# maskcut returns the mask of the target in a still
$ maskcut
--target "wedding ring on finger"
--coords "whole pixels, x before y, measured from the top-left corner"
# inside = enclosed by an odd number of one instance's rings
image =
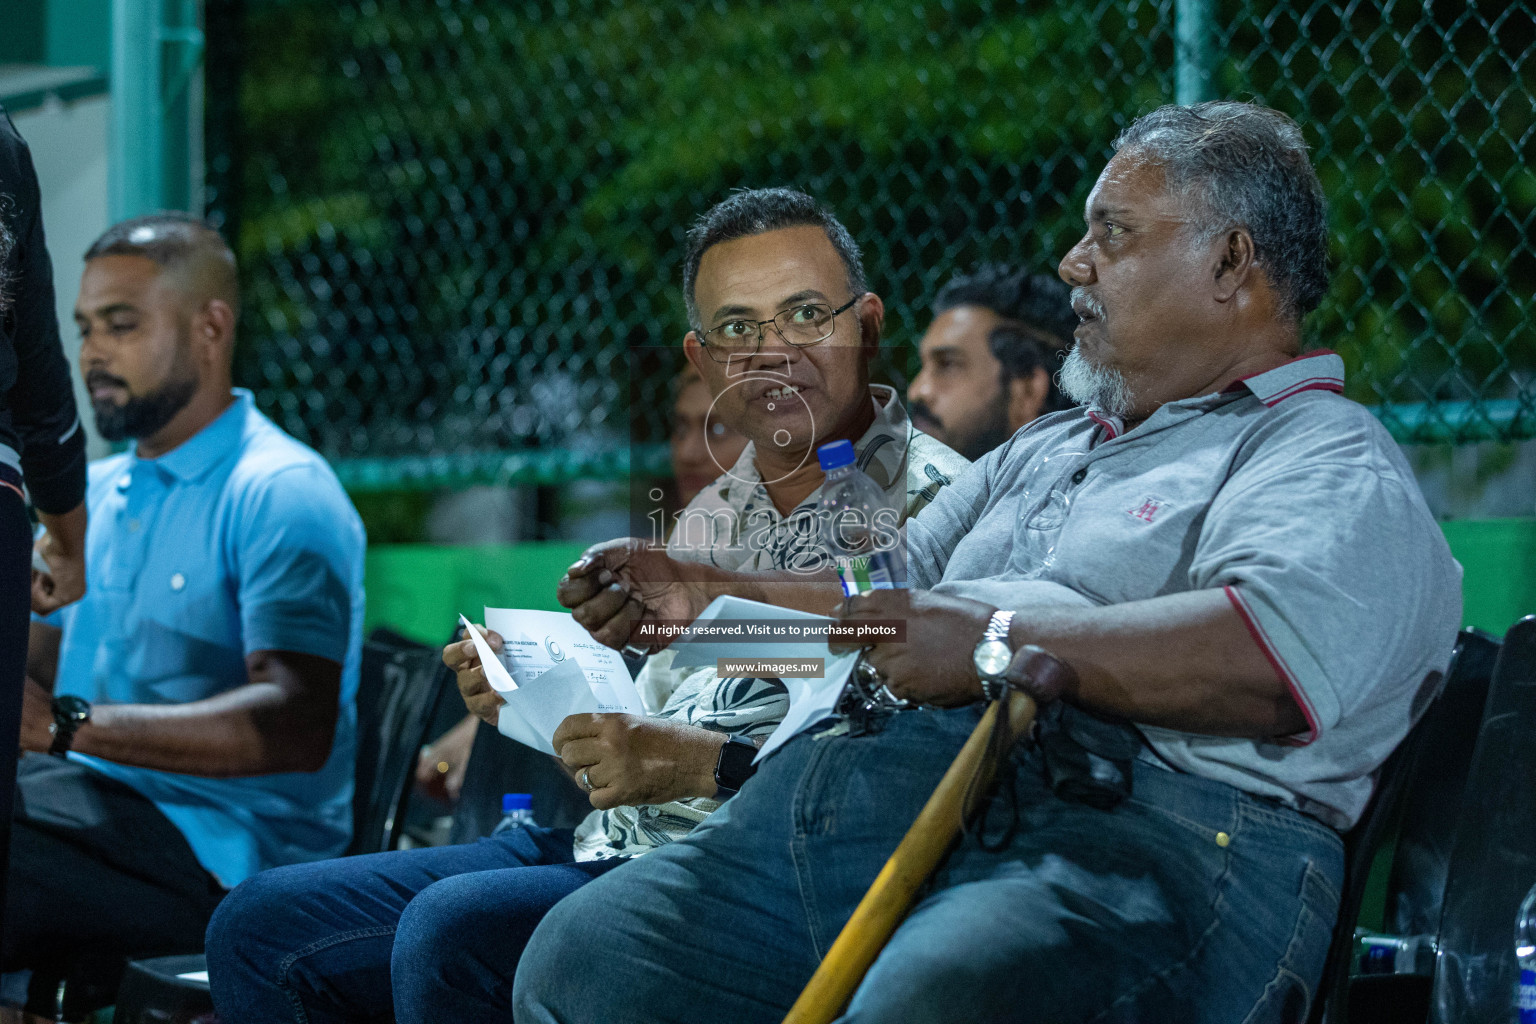
[[[578,779],[579,783],[586,792],[591,793],[595,787],[591,781],[588,768],[583,768]]]

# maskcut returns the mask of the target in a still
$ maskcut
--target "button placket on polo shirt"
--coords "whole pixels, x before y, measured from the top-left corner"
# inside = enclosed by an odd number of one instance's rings
[[[1044,578],[1054,567],[1056,549],[1067,522],[1080,485],[1086,477],[1085,466],[1094,456],[1095,448],[1073,450],[1069,448],[1043,457],[1035,462],[1031,470],[1032,477],[1026,485],[1021,508],[1014,521],[1013,539],[1007,563],[1009,571],[1018,573],[1022,579]],[[1066,468],[1052,468],[1050,463],[1057,458],[1070,460]]]
[[[1092,473],[1094,464],[1107,459],[1141,459],[1148,452],[1168,438],[1169,434],[1226,401],[1210,402],[1219,396],[1209,395],[1165,404],[1134,429],[1105,438],[1088,449],[1078,470],[1070,481],[1074,486],[1083,484]]]
[[[162,471],[152,463],[137,461],[125,471],[116,482],[116,488],[123,496],[123,503],[116,518],[111,557],[104,582],[112,590],[130,590],[136,585],[148,555],[154,522],[168,489],[168,484]]]

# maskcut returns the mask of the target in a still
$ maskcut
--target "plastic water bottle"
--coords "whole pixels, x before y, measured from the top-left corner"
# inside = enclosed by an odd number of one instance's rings
[[[521,793],[505,793],[502,798],[502,816],[492,832],[493,836],[511,829],[535,825],[531,807],[532,803],[531,794]]]
[[[899,526],[899,511],[891,506],[879,486],[855,466],[855,452],[851,442],[844,440],[820,446],[817,457],[825,475],[818,515],[822,545],[834,562],[847,597],[873,590],[905,587],[905,563]]]
[[[1515,932],[1515,954],[1520,968],[1517,1002],[1519,1024],[1536,1024],[1536,886],[1533,886],[1523,901],[1518,914]]]

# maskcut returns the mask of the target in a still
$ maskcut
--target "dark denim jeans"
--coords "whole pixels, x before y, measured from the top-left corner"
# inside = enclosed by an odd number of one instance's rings
[[[221,1018],[231,1024],[397,1020],[414,1024],[509,1018],[511,982],[521,951],[538,920],[561,898],[623,861],[572,863],[572,831],[519,828],[470,844],[376,854],[285,867],[257,874],[231,892],[216,911],[207,933],[207,954],[213,998]]]
[[[1057,798],[1046,788],[1037,757],[1023,748],[1013,758],[1020,825],[1005,849],[988,853],[968,838],[949,857],[929,892],[895,933],[845,1013],[847,1021],[1139,1022],[1230,1024],[1303,1020],[1326,955],[1342,877],[1342,844],[1336,833],[1309,818],[1212,781],[1137,763],[1132,797],[1108,812]],[[526,949],[514,986],[513,1007],[519,1023],[616,1021],[779,1022],[978,719],[974,708],[899,713],[877,735],[800,737],[769,759],[752,782],[694,833],[580,890],[546,916]]]

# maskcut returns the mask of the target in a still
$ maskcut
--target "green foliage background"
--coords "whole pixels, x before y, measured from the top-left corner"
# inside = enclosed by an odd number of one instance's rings
[[[240,375],[282,425],[338,461],[467,455],[535,449],[564,459],[663,437],[664,394],[685,325],[680,290],[681,238],[690,220],[733,188],[791,183],[823,198],[864,245],[870,278],[889,308],[882,376],[904,385],[933,292],[950,275],[987,258],[1019,261],[1048,272],[1082,230],[1081,205],[1119,127],[1174,96],[1173,0],[1100,3],[910,0],[891,2],[558,0],[541,4],[451,0],[210,0],[209,144],[213,209],[235,236],[249,295]],[[1519,3],[1219,3],[1213,24],[1218,94],[1260,100],[1296,116],[1311,142],[1332,206],[1334,288],[1308,333],[1347,358],[1352,396],[1374,405],[1400,439],[1536,436],[1536,347],[1528,327],[1536,260],[1529,238],[1535,204],[1532,8]],[[475,473],[438,464],[419,483]]]

